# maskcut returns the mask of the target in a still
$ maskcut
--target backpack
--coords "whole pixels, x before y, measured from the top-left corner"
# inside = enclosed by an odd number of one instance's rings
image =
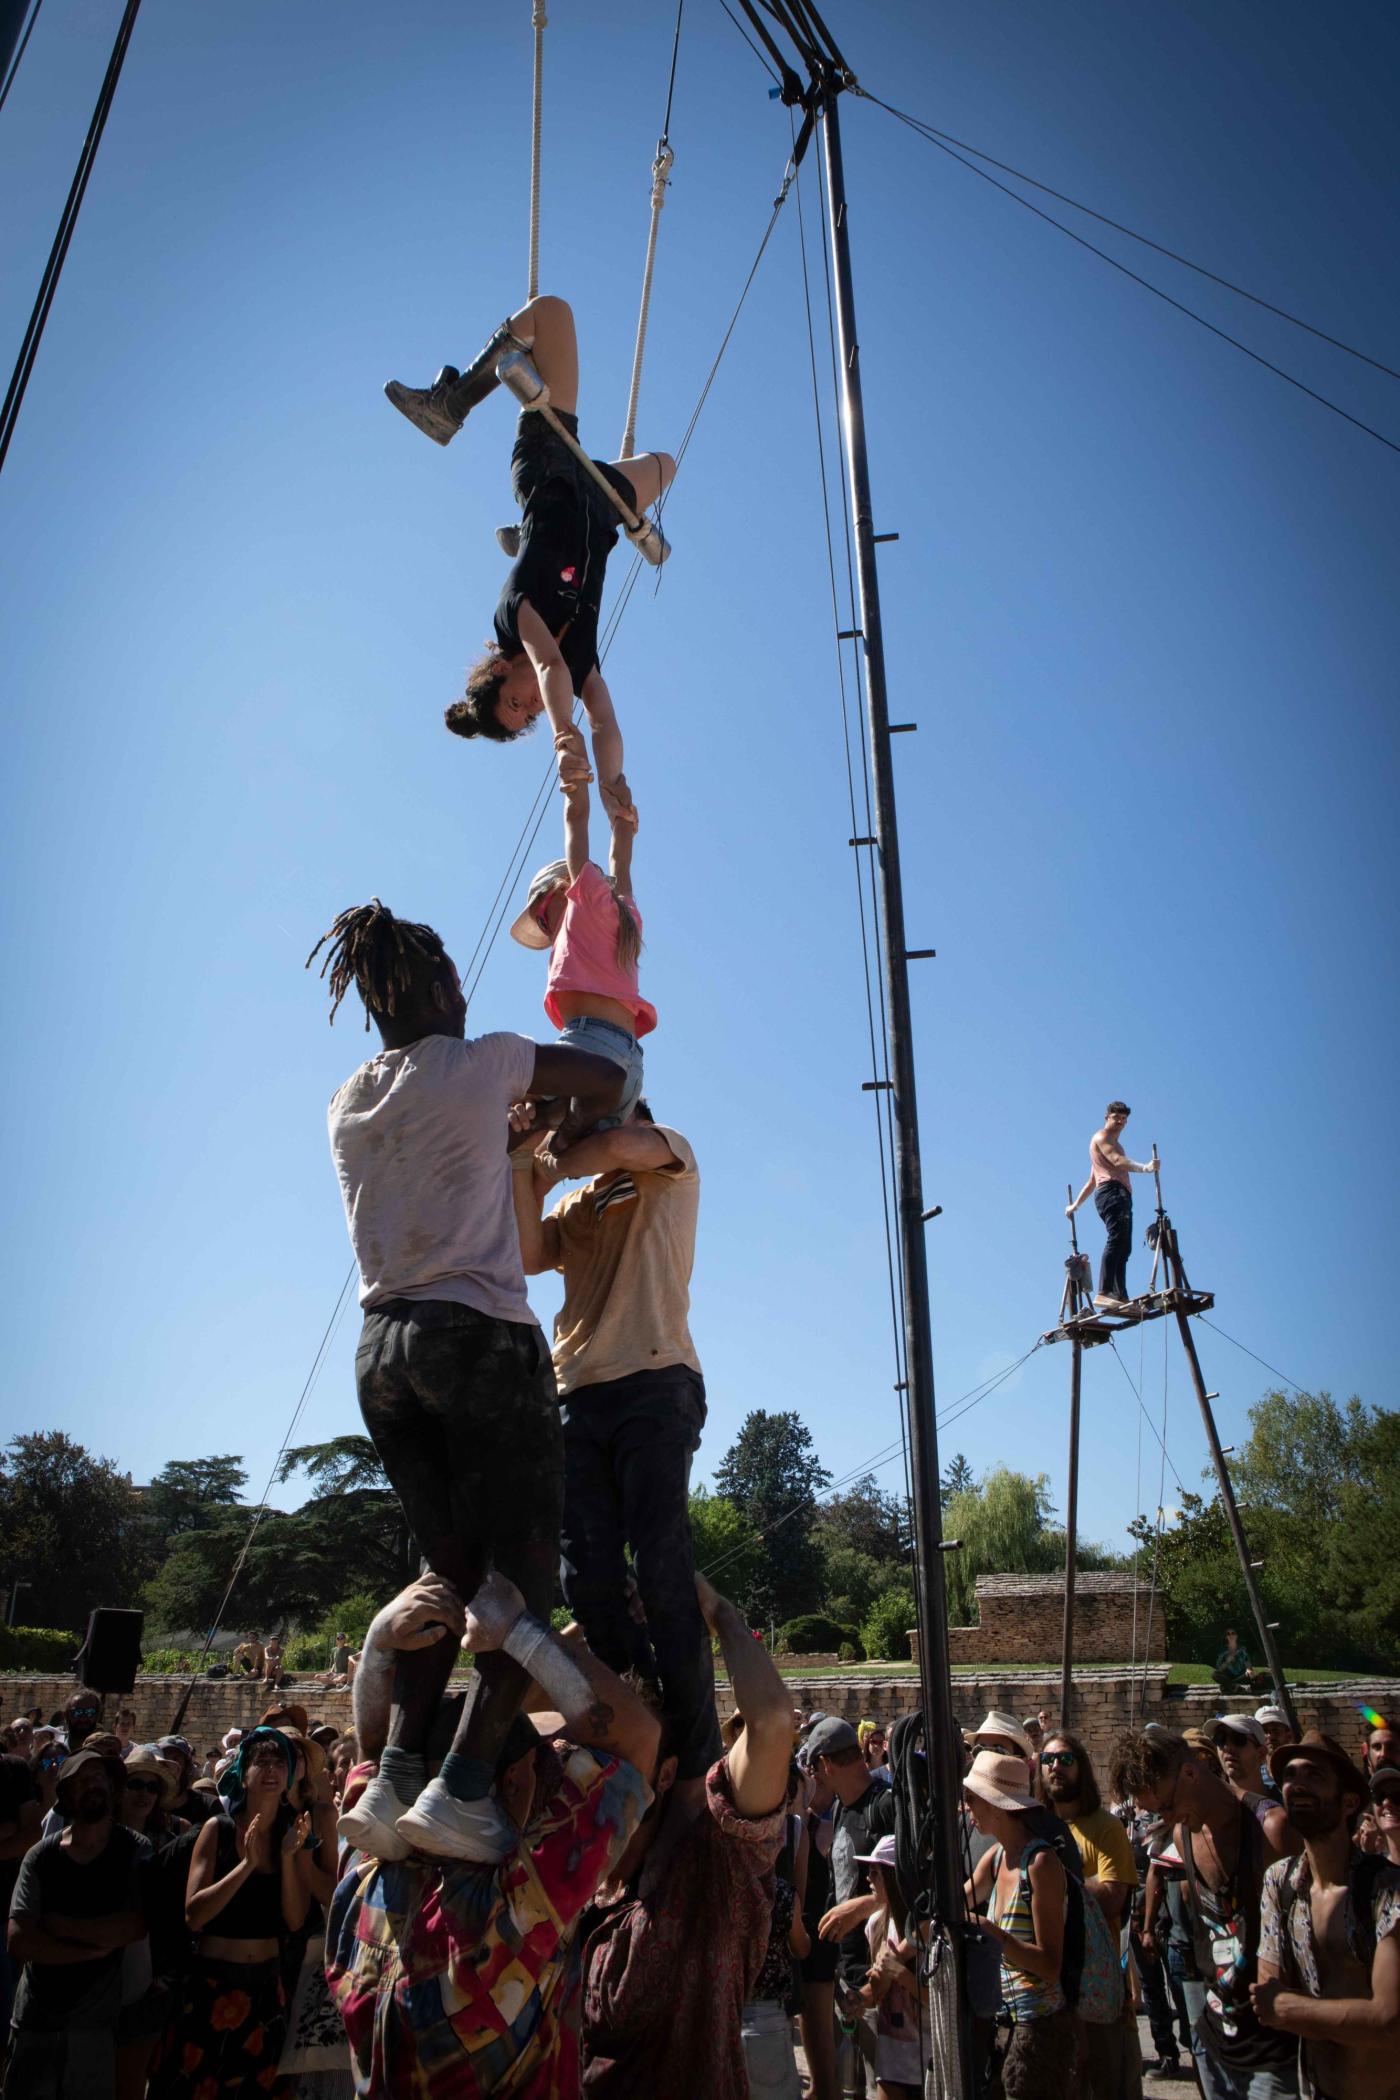
[[[1068,2003],[1088,2025],[1110,2025],[1121,2017],[1124,2004],[1124,1979],[1112,1930],[1096,1900],[1086,1895],[1081,1881],[1070,1872],[1065,1872],[1067,1905],[1060,1983]],[[1056,1847],[1046,1839],[1031,1839],[1022,1855],[1020,1870],[1026,1901],[1030,1901],[1028,1862],[1040,1851],[1056,1852]]]

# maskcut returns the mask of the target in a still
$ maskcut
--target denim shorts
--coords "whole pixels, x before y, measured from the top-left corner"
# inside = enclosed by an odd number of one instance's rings
[[[598,1121],[594,1128],[601,1130],[617,1128],[627,1120],[642,1092],[644,1067],[643,1052],[635,1036],[612,1023],[592,1017],[578,1017],[567,1022],[559,1033],[559,1043],[608,1059],[622,1069],[625,1075],[622,1095],[614,1112]]]

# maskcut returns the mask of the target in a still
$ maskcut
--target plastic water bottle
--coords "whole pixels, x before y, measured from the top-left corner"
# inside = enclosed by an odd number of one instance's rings
[[[838,2086],[844,2100],[864,2100],[865,2090],[864,2065],[855,2037],[855,2023],[837,2013],[837,2074]]]

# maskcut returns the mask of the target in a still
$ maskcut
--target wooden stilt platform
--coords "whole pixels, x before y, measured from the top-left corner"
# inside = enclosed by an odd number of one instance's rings
[[[1068,1318],[1041,1336],[1043,1342],[1075,1341],[1086,1347],[1109,1341],[1121,1331],[1179,1312],[1190,1316],[1211,1310],[1215,1302],[1213,1294],[1175,1286],[1162,1291],[1149,1293],[1128,1301],[1121,1311],[1095,1310]]]

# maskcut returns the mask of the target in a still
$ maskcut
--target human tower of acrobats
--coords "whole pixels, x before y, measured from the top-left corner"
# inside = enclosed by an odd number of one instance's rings
[[[361,2092],[561,2093],[743,2093],[741,2023],[767,1944],[792,1753],[792,1705],[774,1665],[733,1607],[693,1570],[688,1481],[705,1416],[705,1388],[687,1320],[700,1179],[689,1143],[645,1104],[641,1042],[658,1018],[638,988],[642,920],[631,887],[637,816],[624,774],[621,732],[598,660],[598,612],[619,516],[604,487],[639,518],[669,486],[675,462],[662,452],[586,467],[577,451],[578,352],[570,306],[541,296],[510,316],[466,371],[445,368],[431,388],[387,387],[391,403],[442,445],[505,379],[523,400],[510,467],[522,523],[497,535],[514,559],[495,613],[495,640],[445,719],[456,734],[508,742],[548,716],[564,805],[564,855],[535,875],[512,934],[548,957],[545,1006],[556,1041],[498,1032],[468,1040],[460,975],[434,929],[396,917],[377,898],[342,912],[317,947],[335,1008],[353,984],[384,1046],[339,1088],[328,1111],[331,1147],[360,1278],[364,1328],[355,1363],[361,1412],[425,1564],[422,1577],[375,1620],[355,1679],[356,1729],[371,1773],[344,1805],[339,1834],[360,1856],[331,1905],[326,1963]],[[562,1269],[565,1293],[551,1357],[526,1298],[526,1273]],[[718,1637],[746,1726],[721,1759],[710,1637]],[[607,873],[590,856],[590,785],[596,780],[610,829]],[[559,1577],[579,1630],[556,1636],[549,1619]],[[476,1655],[464,1698],[446,1695],[461,1642]],[[563,1177],[583,1180],[546,1219],[543,1197]],[[591,730],[591,757],[572,715],[578,698]]]

